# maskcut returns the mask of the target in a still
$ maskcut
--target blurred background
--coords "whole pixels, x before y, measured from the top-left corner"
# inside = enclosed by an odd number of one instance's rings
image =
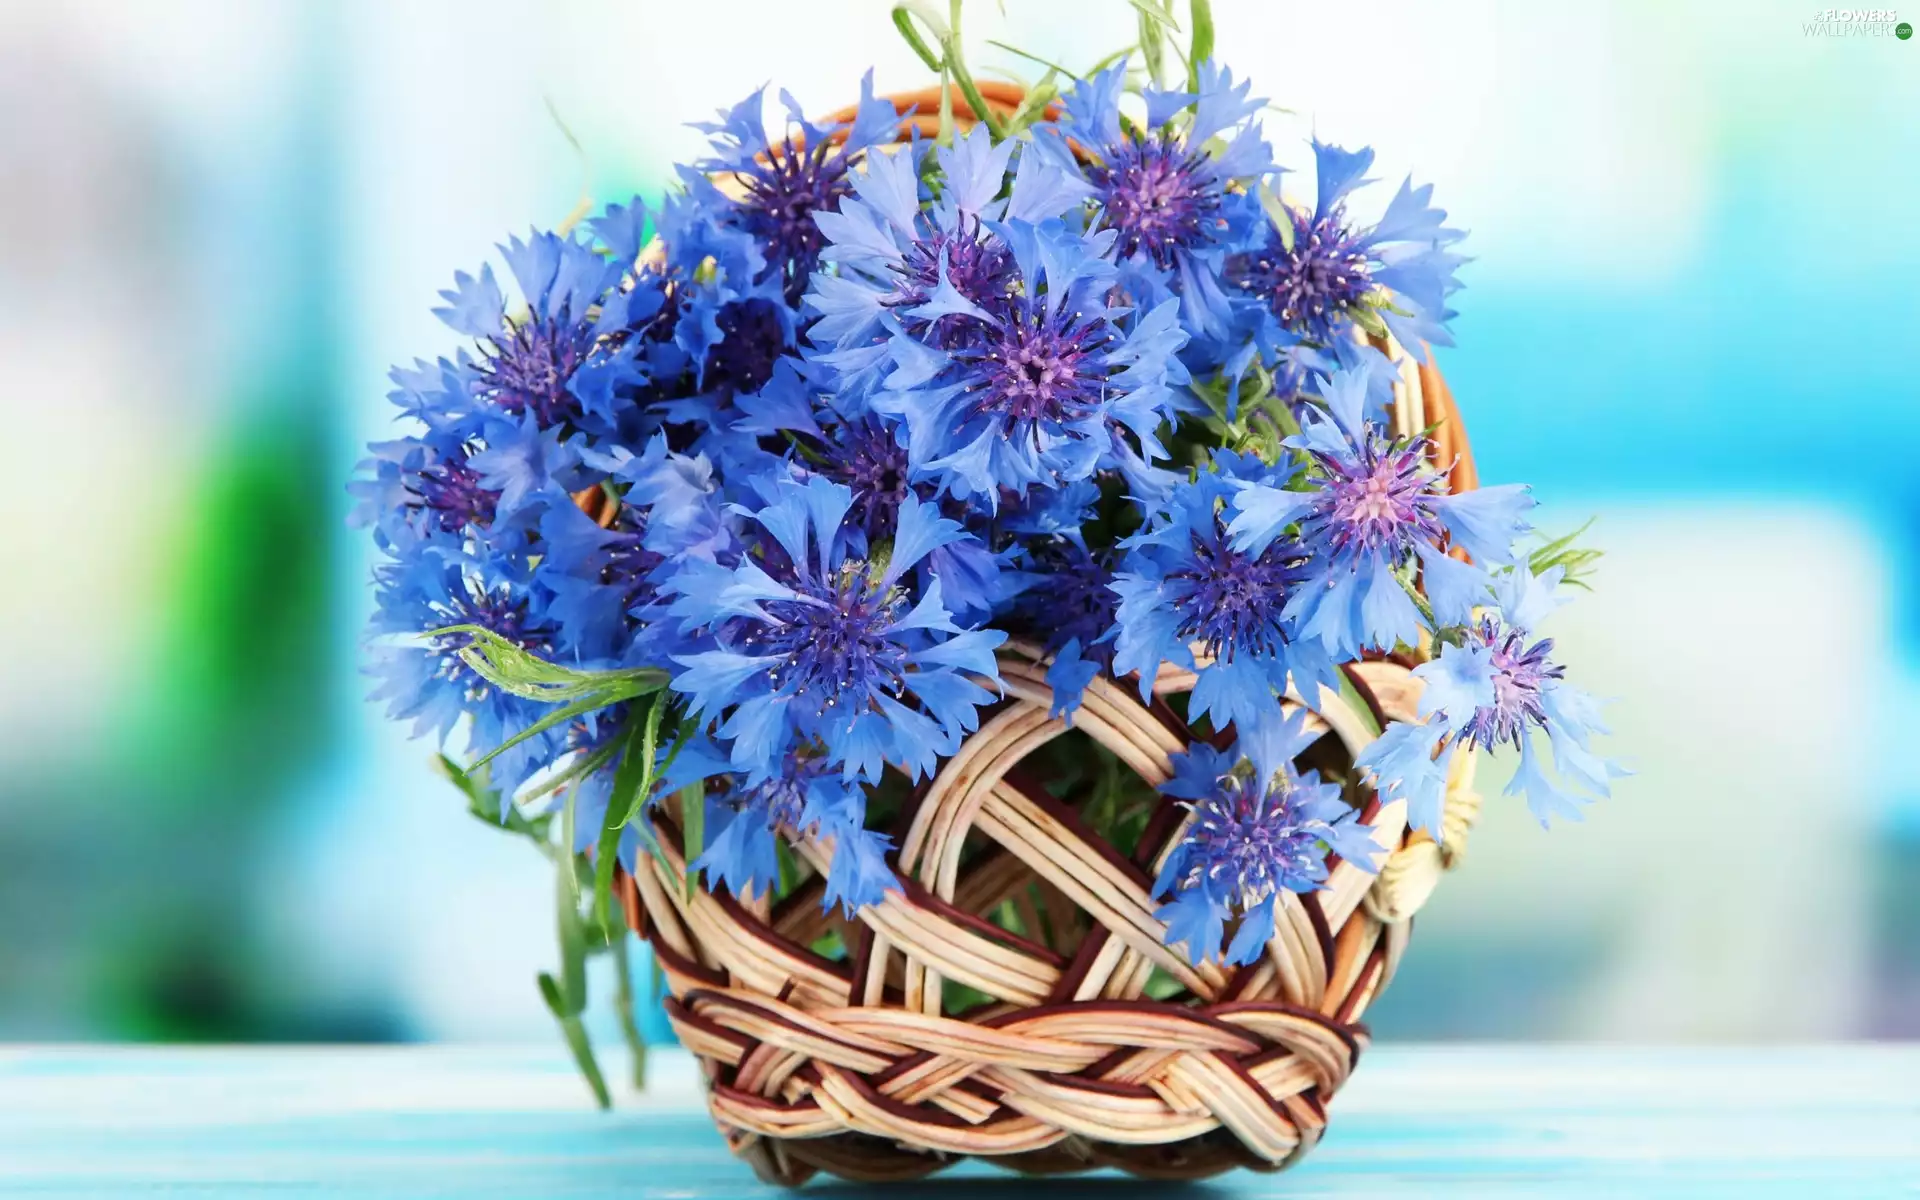
[[[869,65],[884,91],[928,82],[889,24],[885,2],[374,0],[0,0],[0,472],[8,580],[0,599],[0,1039],[546,1039],[555,1036],[532,977],[553,964],[551,873],[531,848],[473,821],[429,757],[363,702],[354,644],[369,603],[370,546],[345,527],[346,481],[365,441],[388,435],[387,365],[450,350],[433,294],[510,232],[561,221],[585,188],[598,203],[658,191],[701,139],[685,126],[771,79],[817,113],[849,101]],[[1308,167],[1307,135],[1377,146],[1385,181],[1413,171],[1472,233],[1456,348],[1442,354],[1488,481],[1532,481],[1555,532],[1597,516],[1598,591],[1556,618],[1565,659],[1591,689],[1616,698],[1614,750],[1639,770],[1582,825],[1541,832],[1517,800],[1492,803],[1461,870],[1421,916],[1414,951],[1370,1021],[1381,1038],[1812,1039],[1920,1035],[1920,589],[1920,393],[1911,280],[1920,272],[1920,42],[1811,33],[1800,0],[1319,4],[1214,0],[1223,56],[1289,113],[1267,121],[1281,162]],[[974,0],[967,15],[975,70],[1017,64],[990,37],[1078,67],[1133,39],[1127,5]]]

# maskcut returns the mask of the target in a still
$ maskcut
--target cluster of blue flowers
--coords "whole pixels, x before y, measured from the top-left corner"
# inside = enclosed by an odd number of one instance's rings
[[[744,896],[780,885],[782,839],[813,839],[830,857],[825,900],[854,912],[896,888],[886,835],[867,826],[868,790],[889,767],[916,781],[937,770],[999,698],[995,651],[1011,636],[1044,648],[1058,714],[1070,720],[1095,677],[1131,680],[1146,697],[1164,664],[1195,672],[1187,717],[1223,735],[1183,756],[1163,792],[1192,813],[1157,882],[1170,939],[1194,959],[1249,960],[1271,935],[1278,894],[1322,887],[1333,855],[1371,868],[1381,850],[1340,788],[1292,765],[1308,739],[1280,698],[1341,685],[1341,662],[1430,645],[1422,724],[1393,726],[1358,767],[1437,838],[1448,747],[1514,745],[1522,756],[1516,784],[1543,819],[1606,789],[1613,769],[1589,748],[1599,719],[1529,631],[1554,604],[1555,571],[1536,576],[1517,546],[1531,501],[1518,486],[1451,496],[1424,440],[1389,433],[1387,334],[1415,355],[1447,341],[1458,238],[1424,188],[1402,187],[1371,224],[1350,213],[1372,154],[1315,143],[1313,207],[1289,204],[1248,83],[1203,62],[1190,92],[1146,87],[1134,111],[1124,62],[1083,80],[1045,119],[996,142],[987,129],[894,145],[901,115],[866,84],[850,122],[815,126],[783,92],[789,119],[778,138],[762,127],[760,92],[706,126],[714,148],[660,205],[617,204],[576,232],[537,232],[501,247],[506,273],[457,274],[437,314],[467,343],[451,356],[393,372],[406,436],[376,445],[353,489],[380,549],[371,669],[393,714],[426,735],[506,748],[488,766],[503,801],[570,794],[584,848],[624,779],[643,702],[632,697],[555,723],[551,705],[499,682],[470,651],[477,630],[568,672],[657,674],[675,710],[658,786],[705,798],[700,869],[710,885]],[[1531,748],[1535,730],[1547,736],[1560,783]]]

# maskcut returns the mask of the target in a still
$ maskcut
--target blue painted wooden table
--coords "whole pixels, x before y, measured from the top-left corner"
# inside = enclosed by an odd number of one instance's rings
[[[606,1115],[592,1110],[570,1065],[557,1050],[453,1047],[337,1048],[0,1048],[0,1195],[271,1194],[278,1196],[617,1196],[648,1200],[776,1196],[729,1156],[704,1115],[690,1060],[673,1051],[656,1052],[651,1092]],[[1857,1045],[1819,1048],[1375,1047],[1332,1107],[1329,1135],[1301,1167],[1280,1175],[1239,1174],[1185,1187],[1097,1177],[1029,1183],[973,1166],[901,1190],[815,1183],[802,1196],[1069,1197],[1169,1200],[1372,1195],[1819,1195],[1829,1198],[1920,1194],[1920,1046]]]

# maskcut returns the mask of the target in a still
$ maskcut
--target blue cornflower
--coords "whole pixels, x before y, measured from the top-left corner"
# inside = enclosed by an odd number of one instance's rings
[[[402,438],[369,444],[370,457],[358,463],[357,476],[347,487],[355,502],[348,521],[354,528],[372,528],[378,545],[388,550],[429,537],[445,535],[456,540],[470,530],[494,524],[500,493],[484,486],[470,459],[478,449],[486,415],[475,403],[471,359],[463,354],[459,360],[418,361],[411,367],[396,367],[389,373],[394,386],[387,398],[421,429]]]
[[[733,569],[692,564],[669,584],[678,596],[673,608],[689,631],[705,629],[711,648],[674,656],[681,669],[671,684],[729,744],[730,762],[754,784],[765,780],[794,746],[815,743],[845,778],[877,781],[884,763],[893,762],[918,779],[977,725],[976,709],[992,697],[965,673],[997,680],[993,653],[1004,633],[957,627],[942,599],[942,580],[935,575],[916,604],[901,581],[929,553],[968,536],[960,526],[910,495],[900,503],[894,540],[882,561],[849,554],[851,490],[818,476],[803,484],[788,478],[763,485],[769,503],[757,511],[742,510],[768,538],[760,555],[743,557]]]
[[[656,434],[649,440],[640,456],[627,456],[623,452],[590,461],[609,470],[612,479],[625,486],[624,501],[645,509],[648,548],[668,558],[714,559],[732,544],[719,510],[721,482],[712,463],[703,456],[670,452],[664,435]]]
[[[359,464],[360,476],[348,485],[356,502],[349,522],[355,528],[373,527],[377,542],[386,550],[417,539],[439,536],[457,538],[473,530],[485,530],[494,523],[501,493],[483,485],[481,473],[472,466],[473,444],[414,436],[369,444],[370,456]]]
[[[1173,414],[1174,402],[1168,383],[1179,366],[1173,355],[1185,341],[1171,301],[1143,315],[1131,330],[1124,330],[1102,310],[1089,310],[1064,297],[1073,279],[1099,275],[1093,258],[1062,270],[1050,263],[1045,274],[1027,274],[1028,292],[982,329],[978,346],[934,359],[921,356],[925,348],[898,338],[894,346],[896,369],[872,403],[876,410],[898,418],[906,426],[910,461],[958,499],[980,498],[996,508],[1001,488],[1020,496],[1031,486],[1053,487],[1088,478],[1112,454],[1123,429],[1132,433],[1150,459],[1164,457],[1157,430]]]
[[[878,902],[899,884],[886,858],[892,844],[887,836],[865,828],[866,791],[857,783],[849,783],[812,746],[788,749],[775,773],[755,784],[734,771],[725,751],[704,735],[679,748],[664,774],[661,794],[700,784],[705,806],[705,845],[692,867],[739,897],[769,893],[779,882],[778,838],[808,835],[832,840],[833,852],[827,873],[823,909],[842,904],[849,917],[862,907]]]
[[[411,722],[413,737],[430,735],[443,744],[467,716],[466,744],[477,749],[491,749],[546,715],[548,707],[499,690],[467,665],[458,653],[471,639],[459,634],[426,635],[431,631],[454,625],[477,625],[534,654],[552,658],[558,629],[547,616],[545,594],[535,585],[521,555],[467,553],[436,542],[418,543],[404,558],[379,564],[374,570],[376,610],[369,625],[369,674],[380,681],[369,698],[387,702],[389,718]],[[556,736],[547,732],[504,752],[490,764],[491,779],[500,790],[503,816],[513,792],[560,749]]]
[[[1036,142],[1082,178],[1090,189],[1100,224],[1117,232],[1116,254],[1127,270],[1129,289],[1139,299],[1154,303],[1168,294],[1179,294],[1183,324],[1199,339],[1221,338],[1227,331],[1231,305],[1219,277],[1229,251],[1251,248],[1265,222],[1259,189],[1277,170],[1254,117],[1267,102],[1249,96],[1251,83],[1234,83],[1231,72],[1210,60],[1199,65],[1195,93],[1146,88],[1146,128],[1123,122],[1120,109],[1126,70],[1124,60],[1080,82],[1063,99],[1060,121],[1036,128]]]
[[[1108,258],[1115,232],[1081,233],[1056,220],[1081,198],[1085,188],[1039,154],[1023,154],[1005,200],[999,199],[1014,143],[993,144],[979,128],[938,153],[945,189],[931,209],[923,213],[913,161],[905,154],[873,159],[839,212],[819,219],[839,274],[819,276],[806,302],[821,315],[812,336],[833,346],[816,359],[839,374],[838,394],[904,425],[912,475],[934,479],[952,496],[997,506],[1002,488],[1015,494],[1086,478],[1112,457],[1122,429],[1132,432],[1149,458],[1164,457],[1156,431],[1176,410],[1171,386],[1186,382],[1176,355],[1186,339],[1173,301],[1130,317],[1107,306],[1118,273]]]
[[[648,329],[653,338],[663,338],[676,353],[650,351],[663,362],[652,370],[646,396],[670,423],[708,424],[739,395],[756,392],[765,386],[784,357],[792,351],[797,327],[778,274],[770,271],[763,249],[752,234],[731,222],[732,208],[700,174],[682,169],[693,192],[667,196],[656,221],[660,251],[638,276],[665,289],[666,305]],[[632,223],[622,218],[601,235],[624,236]],[[680,368],[674,375],[661,368]]]
[[[1322,889],[1329,874],[1329,852],[1372,872],[1375,858],[1383,849],[1335,784],[1321,782],[1316,772],[1298,772],[1292,760],[1314,740],[1306,729],[1302,711],[1287,717],[1252,726],[1224,753],[1202,742],[1174,757],[1174,774],[1159,790],[1177,799],[1193,814],[1182,838],[1162,866],[1154,886],[1155,897],[1173,896],[1155,915],[1167,924],[1166,943],[1185,946],[1188,959],[1196,965],[1220,955],[1226,920],[1237,915],[1241,922],[1224,955],[1228,964],[1252,963],[1274,934],[1276,902],[1281,891],[1301,893]]]
[[[650,545],[648,511],[622,501],[609,499],[610,518],[604,525],[573,504],[554,504],[543,515],[540,526],[543,552],[536,574],[553,594],[550,614],[558,629],[557,648],[572,661],[628,660],[645,616],[658,600],[655,576],[668,559]]]
[[[1120,598],[1113,665],[1116,672],[1138,671],[1142,698],[1148,697],[1162,661],[1194,669],[1197,654],[1204,655],[1191,696],[1193,716],[1208,715],[1217,729],[1231,723],[1243,729],[1279,719],[1279,699],[1291,676],[1301,692],[1312,697],[1314,683],[1338,684],[1335,668],[1316,642],[1299,640],[1285,610],[1295,593],[1315,575],[1308,548],[1291,538],[1273,538],[1256,553],[1237,548],[1226,530],[1226,504],[1247,483],[1276,483],[1276,472],[1258,461],[1225,451],[1216,453],[1213,468],[1176,483],[1150,511],[1145,529],[1121,543],[1128,550],[1112,588]]]
[[[496,524],[518,525],[552,504],[568,504],[568,495],[588,482],[581,469],[583,442],[577,435],[570,437],[559,427],[541,428],[534,417],[527,415],[518,420],[487,419],[480,439],[485,448],[473,451],[467,461],[477,475],[477,485],[494,493]]]
[[[470,526],[484,527],[492,523],[501,494],[482,485],[480,472],[472,466],[470,448],[463,446],[442,454],[427,453],[408,482],[406,507],[420,509],[445,532],[458,532]]]
[[[732,544],[718,510],[718,485],[705,458],[669,453],[664,435],[656,434],[638,457],[617,446],[610,453],[587,452],[587,465],[606,474],[600,483],[546,509],[540,519],[541,554],[535,577],[553,594],[548,613],[558,629],[556,645],[570,660],[667,667],[667,654],[681,648],[660,586],[685,560],[712,560]]]
[[[900,444],[896,428],[870,416],[835,419],[821,429],[818,447],[799,472],[817,474],[848,486],[855,500],[849,516],[864,539],[855,549],[892,541],[900,505],[910,494],[977,535],[978,517],[967,504],[939,496],[937,487],[926,481],[908,483],[911,473],[908,450]],[[1001,593],[999,561],[982,537],[972,536],[956,539],[931,551],[916,570],[916,580],[923,590],[935,575],[941,580],[943,600],[956,618],[986,616]]]
[[[870,546],[892,541],[900,504],[910,493],[978,534],[979,515],[960,502],[939,496],[937,486],[926,480],[913,481],[908,453],[897,426],[868,411],[847,415],[839,411],[840,398],[825,394],[813,399],[797,373],[783,365],[773,382],[758,395],[739,399],[743,416],[732,425],[738,436],[781,435],[794,450],[787,467],[797,478],[820,476],[848,487],[854,500],[848,515],[855,535],[849,549],[862,556]],[[955,617],[985,616],[999,595],[1000,564],[983,538],[959,539],[933,550],[915,571],[917,586],[925,588],[931,572],[942,580],[944,600]]]
[[[1006,588],[1013,593],[1000,618],[1014,633],[1034,637],[1051,661],[1046,677],[1054,697],[1052,715],[1071,719],[1088,684],[1101,673],[1113,673],[1115,619],[1120,600],[1113,587],[1115,555],[1109,550],[1090,550],[1076,522],[1070,529],[1022,538]],[[1075,485],[1092,492],[1093,484]]]
[[[1465,259],[1448,249],[1465,234],[1444,226],[1446,213],[1430,204],[1431,184],[1415,189],[1407,180],[1376,224],[1359,226],[1348,217],[1346,200],[1355,189],[1371,181],[1361,178],[1374,160],[1371,148],[1349,151],[1314,140],[1318,193],[1312,211],[1290,207],[1285,224],[1269,224],[1263,246],[1234,256],[1225,267],[1228,284],[1242,293],[1256,321],[1256,342],[1270,353],[1301,341],[1332,351],[1344,361],[1354,343],[1354,315],[1369,307],[1409,352],[1424,359],[1425,344],[1452,345],[1446,323],[1455,315],[1445,304],[1458,285],[1453,273]]]
[[[1562,668],[1551,662],[1552,640],[1532,638],[1531,627],[1564,599],[1556,594],[1563,574],[1557,566],[1538,576],[1518,566],[1493,577],[1497,615],[1487,614],[1465,629],[1460,642],[1442,645],[1439,655],[1413,672],[1427,684],[1419,705],[1420,722],[1394,723],[1357,761],[1376,780],[1384,799],[1407,799],[1410,823],[1439,839],[1447,773],[1440,749],[1457,745],[1490,749],[1509,744],[1521,753],[1520,765],[1505,794],[1526,793],[1529,808],[1544,826],[1554,815],[1578,820],[1580,803],[1609,794],[1611,780],[1626,772],[1590,749],[1592,735],[1607,732],[1594,699],[1564,682]],[[1557,771],[1581,792],[1548,778],[1532,743],[1534,731],[1546,733]]]
[[[620,288],[631,264],[601,253],[585,241],[537,230],[524,242],[516,237],[500,248],[527,307],[524,313],[509,314],[506,297],[488,264],[477,275],[457,273],[454,287],[440,293],[446,304],[434,312],[453,329],[475,339],[477,355],[468,366],[470,391],[485,414],[546,430],[603,426],[616,418],[612,408],[618,387],[637,372],[632,365],[639,343],[625,336],[631,322],[652,317],[664,300],[658,287]]]
[[[809,460],[809,469],[848,487],[855,501],[849,515],[870,541],[889,541],[894,534],[899,507],[909,494],[919,493],[909,482],[910,469],[907,450],[897,439],[894,427],[870,415],[835,421],[821,431],[819,451]]]
[[[1289,600],[1288,616],[1338,660],[1354,659],[1364,650],[1414,643],[1423,620],[1407,590],[1417,563],[1438,625],[1462,624],[1491,594],[1486,570],[1450,558],[1440,547],[1448,537],[1482,563],[1512,564],[1515,540],[1530,528],[1524,517],[1534,503],[1524,485],[1506,485],[1450,495],[1444,474],[1431,466],[1425,439],[1391,439],[1362,415],[1370,389],[1367,369],[1334,373],[1324,391],[1327,408],[1301,407],[1302,434],[1288,443],[1304,453],[1309,463],[1304,489],[1249,482],[1233,496],[1234,518],[1229,528],[1237,548],[1256,553],[1291,527],[1314,557],[1315,577]]]
[[[722,216],[725,223],[754,237],[764,260],[762,279],[777,284],[788,305],[796,304],[805,290],[825,242],[815,215],[834,212],[851,191],[850,170],[872,147],[890,141],[900,121],[891,102],[874,97],[871,71],[863,77],[860,100],[852,123],[824,128],[809,122],[793,97],[783,90],[779,95],[787,110],[789,127],[777,145],[769,138],[762,117],[764,87],[728,110],[721,110],[719,122],[697,123],[693,127],[712,136],[713,156],[679,170],[691,193]],[[729,187],[730,195],[714,184],[716,177]]]

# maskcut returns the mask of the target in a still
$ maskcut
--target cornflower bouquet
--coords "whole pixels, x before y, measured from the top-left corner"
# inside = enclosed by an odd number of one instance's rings
[[[456,274],[437,311],[462,348],[393,372],[404,435],[375,445],[352,489],[379,549],[369,669],[392,716],[463,754],[441,758],[480,815],[534,838],[559,867],[563,970],[540,986],[604,1103],[606,1092],[581,1026],[586,952],[623,949],[615,907],[654,936],[667,908],[686,918],[656,940],[682,1039],[741,1074],[715,1077],[743,1094],[751,1058],[692,997],[754,979],[746,962],[698,945],[707,917],[804,932],[790,979],[755,1012],[900,1002],[940,1020],[1001,1020],[1026,994],[952,965],[922,977],[855,966],[903,940],[890,905],[959,906],[949,882],[934,905],[901,854],[933,780],[1014,697],[1044,707],[1046,743],[1025,749],[1025,795],[1125,863],[1151,898],[1133,997],[1191,1005],[1255,993],[1237,984],[1341,864],[1374,872],[1403,839],[1442,841],[1453,760],[1468,749],[1514,751],[1516,792],[1543,822],[1605,792],[1616,769],[1591,748],[1600,716],[1533,633],[1592,559],[1570,541],[1528,542],[1530,494],[1516,484],[1454,492],[1430,434],[1408,420],[1406,375],[1448,336],[1460,238],[1424,187],[1371,188],[1372,151],[1311,142],[1300,186],[1261,133],[1265,100],[1211,57],[1211,18],[1196,1],[1182,48],[1173,10],[1142,0],[1140,47],[1080,76],[1055,68],[1025,92],[975,83],[960,53],[959,15],[902,5],[897,23],[943,82],[919,107],[875,97],[870,74],[843,118],[815,124],[784,91],[785,126],[767,131],[759,91],[703,126],[713,146],[656,205],[635,197],[571,228],[509,238],[494,265]],[[1069,961],[1094,930],[1070,878],[992,889],[969,925]],[[1130,693],[1181,740],[1149,764],[1063,731],[1109,715]],[[1353,756],[1322,752],[1321,700],[1372,712],[1377,735]],[[1411,668],[1400,720],[1371,697],[1356,662]],[[803,1106],[849,1063],[775,1080],[758,1094]],[[902,1134],[839,1099],[834,1130],[944,1145],[937,1134]],[[715,1105],[724,1125],[750,1140],[758,1118]]]

